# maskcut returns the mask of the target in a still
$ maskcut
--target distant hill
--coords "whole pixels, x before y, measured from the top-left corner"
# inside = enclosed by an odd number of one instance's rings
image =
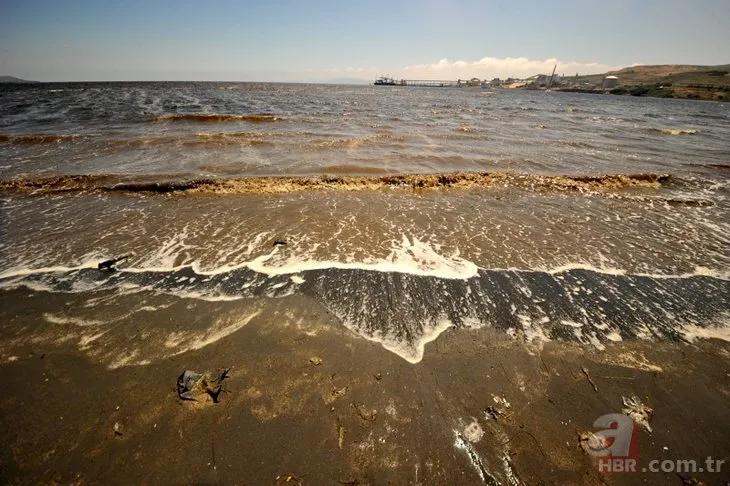
[[[580,83],[589,83],[600,87],[605,76],[612,75],[618,77],[618,89],[612,90],[612,94],[627,94],[637,96],[649,96],[730,101],[730,64],[712,66],[690,65],[643,65],[628,67],[619,70],[596,75],[591,75],[565,78],[569,81],[574,81]]]
[[[37,81],[33,81],[27,80],[22,79],[11,76],[0,76],[0,83],[37,83]]]

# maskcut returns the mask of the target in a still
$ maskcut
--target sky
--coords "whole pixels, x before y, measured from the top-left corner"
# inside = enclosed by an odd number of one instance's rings
[[[730,64],[730,0],[519,0],[359,0],[168,1],[164,0],[0,0],[0,74],[42,81],[187,80],[318,82],[371,81],[380,73],[407,79],[521,78],[550,71],[558,63],[557,72],[567,75],[597,73],[636,64]]]

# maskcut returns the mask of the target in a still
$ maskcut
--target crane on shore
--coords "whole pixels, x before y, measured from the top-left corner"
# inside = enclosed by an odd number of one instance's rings
[[[557,66],[557,64],[555,64],[551,76],[550,76],[547,88],[549,90],[551,87],[555,73]]]

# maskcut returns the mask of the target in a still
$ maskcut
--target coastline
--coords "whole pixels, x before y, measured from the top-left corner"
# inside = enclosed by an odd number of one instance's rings
[[[679,483],[674,473],[601,474],[594,459],[578,449],[578,432],[591,430],[594,419],[606,413],[620,412],[623,397],[635,395],[654,409],[653,432],[639,431],[639,465],[655,459],[727,459],[730,344],[720,340],[699,340],[694,343],[626,341],[609,344],[604,351],[551,341],[539,347],[488,329],[449,329],[428,345],[423,360],[415,365],[345,329],[325,308],[305,296],[289,296],[272,303],[232,333],[159,361],[140,366],[103,367],[82,356],[71,341],[52,349],[40,342],[25,341],[23,352],[0,366],[7,391],[0,400],[5,447],[0,448],[1,476],[6,483],[138,483],[371,484],[518,483],[601,484]],[[7,289],[0,297],[11,318],[1,325],[6,338],[25,326],[49,325],[39,317],[67,301],[69,296]],[[220,402],[181,402],[174,391],[176,377],[185,369],[200,371],[233,367]],[[237,313],[237,303],[171,298],[178,305],[148,316],[163,328],[194,315],[205,321]],[[729,478],[730,468],[725,473],[688,475],[715,485]],[[485,413],[489,406],[502,411],[496,419]],[[686,441],[688,429],[702,441]]]
[[[601,474],[595,458],[578,447],[580,434],[597,431],[596,420],[637,402],[653,409],[652,432],[637,429],[639,467],[649,467],[650,461],[727,460],[730,305],[727,149],[730,115],[724,106],[521,92],[493,94],[467,90],[411,90],[280,84],[94,83],[5,89],[7,127],[0,136],[2,212],[0,290],[0,375],[7,389],[0,399],[0,478],[3,484],[170,484],[593,484],[680,483],[675,473]],[[179,384],[207,372],[197,401],[181,401]],[[723,485],[728,475],[704,472],[684,477]]]
[[[594,94],[620,96],[627,96],[653,98],[673,99],[699,101],[730,102],[730,94],[726,87],[722,95],[715,91],[706,94],[698,90],[682,90],[678,92],[670,89],[665,90],[663,86],[653,85],[648,87],[640,86],[624,86],[610,90],[596,89],[562,88],[554,89],[554,91],[588,94]]]

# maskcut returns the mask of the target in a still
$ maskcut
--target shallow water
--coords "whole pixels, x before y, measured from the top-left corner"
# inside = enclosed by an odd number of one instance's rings
[[[420,89],[393,87],[238,83],[78,83],[0,87],[0,178],[26,174],[133,174],[190,178],[262,175],[340,173],[354,174],[480,170],[562,174],[618,172],[672,172],[676,174],[713,174],[706,166],[713,163],[727,164],[727,141],[730,137],[730,109],[724,104],[642,98],[480,89]]]
[[[425,343],[449,327],[491,326],[524,340],[564,339],[596,346],[617,339],[687,339],[702,333],[723,335],[729,323],[730,224],[728,220],[730,107],[714,103],[541,92],[344,86],[207,83],[94,83],[0,87],[0,287],[79,294],[83,300],[99,292],[117,291],[119,309],[84,316],[101,325],[130,306],[121,296],[139,292],[205,299],[277,299],[297,292],[317,300],[362,337],[377,340],[410,361],[419,361]],[[100,260],[133,252],[116,273],[100,273],[93,269]],[[119,342],[120,351],[136,345]]]

